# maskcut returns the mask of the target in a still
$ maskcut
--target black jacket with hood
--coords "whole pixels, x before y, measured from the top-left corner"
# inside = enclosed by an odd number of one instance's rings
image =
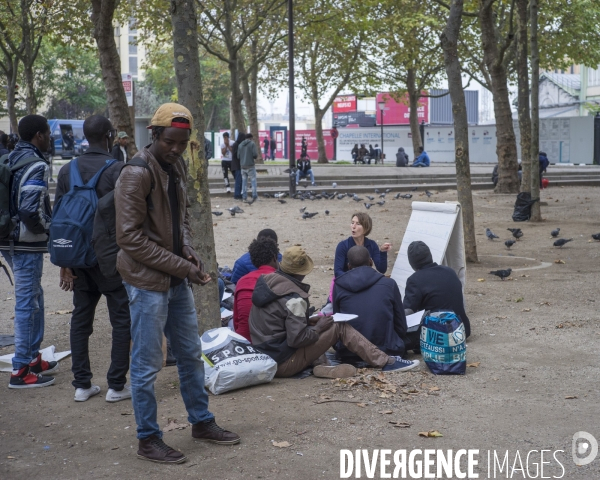
[[[367,265],[353,269],[336,278],[333,296],[334,300],[333,305],[334,313],[341,313],[356,314],[358,318],[347,322],[387,355],[403,355],[405,351],[405,340],[407,325],[401,296],[397,283]],[[337,350],[340,357],[349,357],[353,355],[344,347]]]
[[[249,318],[249,325],[253,347],[270,356],[280,365],[290,358],[297,349],[313,344],[318,340],[319,336],[315,329],[308,325],[309,293],[310,286],[299,281],[279,270],[271,274],[259,277],[252,296],[252,307]]]

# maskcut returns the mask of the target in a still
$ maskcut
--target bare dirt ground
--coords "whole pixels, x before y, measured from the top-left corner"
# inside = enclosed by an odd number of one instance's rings
[[[210,407],[220,424],[242,435],[241,445],[224,447],[194,442],[189,428],[165,433],[166,442],[187,454],[189,462],[176,466],[164,466],[136,460],[135,423],[130,402],[105,403],[110,334],[105,303],[99,305],[91,347],[92,367],[103,393],[84,403],[74,403],[69,360],[63,362],[54,387],[19,392],[0,385],[0,479],[77,479],[125,478],[130,479],[194,478],[213,479],[340,478],[340,449],[479,449],[479,478],[507,478],[506,474],[488,475],[488,449],[503,457],[508,449],[511,466],[518,450],[525,469],[529,451],[529,477],[518,469],[511,478],[533,478],[541,450],[557,451],[558,464],[550,453],[545,454],[544,476],[571,479],[600,479],[600,457],[588,466],[576,467],[571,458],[572,434],[583,429],[600,439],[600,419],[598,290],[600,245],[589,236],[600,231],[600,188],[551,188],[542,194],[544,223],[515,225],[511,219],[514,197],[482,192],[474,194],[480,263],[467,267],[466,301],[473,332],[468,342],[468,374],[457,377],[434,377],[423,364],[416,372],[387,374],[382,382],[371,369],[349,382],[329,381],[312,377],[301,380],[287,379],[210,398]],[[337,242],[349,235],[350,218],[358,204],[348,199],[281,203],[262,198],[239,215],[214,217],[219,264],[231,266],[261,228],[270,227],[278,231],[281,250],[296,243],[305,246],[315,262],[315,270],[306,280],[312,284],[312,304],[320,306],[327,296]],[[51,313],[71,309],[71,297],[58,289],[58,270],[47,261],[45,267],[46,329],[44,346],[55,344],[58,351],[69,349],[69,316]],[[379,242],[392,241],[397,252],[411,211],[410,201],[389,199],[384,207],[371,207],[375,227],[370,237]],[[163,369],[156,384],[160,424],[165,426],[169,417],[185,422],[185,411],[178,389],[176,368]],[[3,276],[0,280],[0,333],[12,333],[14,293]],[[515,271],[509,281],[502,281],[487,272],[500,267],[525,268],[537,266],[542,262],[552,264],[546,268]],[[510,235],[506,227],[522,227],[525,236],[508,252],[503,243]],[[560,226],[562,237],[575,239],[561,250],[553,247],[549,231]],[[213,198],[213,210],[223,210],[235,204],[230,198]],[[312,220],[301,220],[298,210],[302,205],[320,213]],[[456,191],[434,194],[432,201],[456,200]],[[489,226],[503,241],[489,242],[483,233]],[[418,432],[441,431],[442,438],[423,438]],[[406,422],[411,426],[400,429],[390,422]],[[272,441],[292,444],[286,448],[274,447]],[[388,274],[396,257],[390,254]],[[10,347],[0,350],[0,354],[12,352]],[[2,381],[8,383],[8,374],[2,374]]]

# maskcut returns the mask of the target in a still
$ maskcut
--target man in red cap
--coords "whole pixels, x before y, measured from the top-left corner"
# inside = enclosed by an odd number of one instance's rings
[[[158,108],[151,121],[152,144],[135,155],[147,163],[147,167],[131,166],[122,171],[115,189],[116,227],[117,242],[120,248],[117,259],[117,267],[123,279],[130,303],[132,346],[130,377],[133,404],[139,441],[138,458],[161,463],[182,463],[187,459],[182,453],[164,444],[157,420],[157,404],[154,392],[154,382],[163,362],[162,345],[163,331],[169,341],[177,363],[182,398],[185,404],[194,438],[229,445],[240,442],[239,436],[218,426],[208,408],[208,398],[204,385],[204,368],[195,306],[191,288],[192,283],[206,285],[212,278],[204,272],[202,263],[192,246],[192,233],[190,229],[186,187],[187,169],[181,156],[189,144],[194,119],[188,109],[179,104],[167,103]]]

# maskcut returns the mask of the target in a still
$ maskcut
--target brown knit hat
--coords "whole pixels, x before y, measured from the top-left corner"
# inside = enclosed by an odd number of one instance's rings
[[[280,264],[280,268],[283,272],[288,274],[307,275],[313,270],[314,264],[311,258],[307,254],[303,248],[299,246],[292,246],[284,251]]]

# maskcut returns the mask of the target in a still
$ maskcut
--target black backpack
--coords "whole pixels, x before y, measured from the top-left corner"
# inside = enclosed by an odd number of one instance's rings
[[[108,278],[114,277],[119,275],[116,266],[117,255],[120,249],[116,241],[116,213],[114,199],[114,189],[98,200],[97,208],[94,220],[92,243],[101,273]],[[137,166],[145,168],[150,172],[151,178],[151,189],[146,199],[149,210],[153,210],[151,195],[155,187],[155,181],[154,176],[147,162],[138,157],[134,157],[121,168],[122,169],[128,166]]]

